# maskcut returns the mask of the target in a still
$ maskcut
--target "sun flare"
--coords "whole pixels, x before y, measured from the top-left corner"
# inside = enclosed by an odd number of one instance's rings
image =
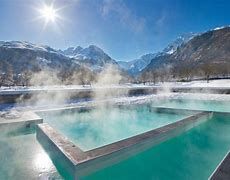
[[[57,13],[57,9],[56,11],[53,6],[49,6],[45,5],[42,9],[40,9],[41,16],[46,20],[46,22],[52,21],[50,22],[55,22],[56,18],[58,17]]]
[[[34,9],[35,9],[37,13],[37,17],[32,21],[39,21],[42,26],[42,32],[48,29],[47,28],[47,27],[51,28],[57,32],[60,33],[61,31],[60,27],[65,23],[66,19],[63,15],[63,10],[64,10],[66,6],[63,6],[61,7],[54,3],[48,4],[43,3],[41,4],[34,5]]]

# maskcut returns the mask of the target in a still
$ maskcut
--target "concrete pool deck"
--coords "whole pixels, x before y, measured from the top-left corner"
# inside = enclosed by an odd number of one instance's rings
[[[18,135],[3,137],[0,138],[0,178],[2,180],[55,180],[63,180],[57,171],[54,165],[49,157],[43,148],[36,139],[35,132],[29,133],[27,131]]]
[[[10,113],[12,112],[7,112],[3,114],[1,114],[0,119],[0,128],[1,132],[10,131],[18,129],[28,129],[35,128],[36,125],[43,122],[43,119],[37,115],[37,114],[32,111],[21,111],[23,112]]]
[[[120,141],[95,149],[87,151],[82,150],[58,132],[48,124],[44,123],[42,119],[34,111],[22,111],[18,117],[0,117],[0,131],[2,127],[17,127],[18,125],[24,128],[34,128],[38,123],[37,132],[37,139],[50,156],[53,161],[63,168],[67,168],[68,173],[72,175],[75,180],[80,176],[90,173],[107,166],[109,164],[118,162],[128,157],[148,148],[149,147],[164,141],[201,123],[199,117],[209,117],[213,111],[205,111],[185,109],[168,108],[158,106],[160,107],[151,107],[158,112],[167,113],[186,113],[191,112],[193,115],[179,121],[145,133]],[[230,175],[230,156],[228,152],[228,155],[217,168],[216,170],[210,178],[215,180],[218,179],[229,179]],[[74,107],[50,109],[53,111],[58,110],[91,108],[95,106],[86,107],[82,106],[77,107],[73,106]],[[213,112],[216,114],[230,114],[226,112]]]
[[[78,177],[83,176],[107,166],[107,165],[115,163],[120,161],[159,143],[164,141],[181,133],[209,119],[212,114],[211,112],[198,112],[196,113],[176,122],[167,125],[120,141],[91,150],[87,151],[82,150],[64,136],[57,131],[48,124],[47,123],[39,124],[36,130],[37,139],[44,148],[48,153],[53,161],[57,164],[69,174],[70,174],[73,179],[78,179]]]

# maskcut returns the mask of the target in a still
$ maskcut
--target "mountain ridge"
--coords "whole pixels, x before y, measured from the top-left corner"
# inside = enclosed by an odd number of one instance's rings
[[[161,69],[165,66],[170,67],[171,71],[174,71],[174,75],[183,70],[188,74],[189,70],[185,69],[196,69],[211,63],[216,65],[221,64],[222,68],[228,68],[230,53],[230,29],[230,26],[220,27],[199,34],[189,33],[185,36],[181,36],[170,44],[160,52],[146,54],[129,62],[116,61],[113,59],[100,48],[94,45],[90,45],[84,49],[82,46],[70,47],[64,50],[57,50],[48,46],[35,44],[25,41],[0,41],[0,76],[12,72],[17,75],[21,74],[26,71],[36,72],[46,68],[59,71],[66,76],[82,69],[96,73],[101,71],[109,64],[121,69],[125,75],[127,73],[135,78],[147,72],[154,71],[159,68]]]
[[[177,50],[177,48],[188,41],[193,38],[196,34],[191,32],[180,36],[170,43],[161,51],[154,53],[149,53],[141,56],[140,58],[136,59],[126,62],[122,61],[118,61],[118,63],[120,66],[122,68],[127,71],[130,75],[135,75],[133,76],[139,75],[144,68],[151,62],[151,60],[164,55],[171,54]]]
[[[219,75],[221,74],[228,75],[230,70],[230,26],[226,26],[221,28],[216,28],[203,33],[201,33],[195,36],[186,43],[182,44],[178,47],[176,51],[171,54],[161,56],[153,59],[146,68],[142,70],[141,74],[153,74],[160,69],[166,69],[165,67],[171,67],[168,70],[172,71],[173,76],[186,76],[186,80],[194,76],[202,76],[202,73],[207,76],[214,75]]]

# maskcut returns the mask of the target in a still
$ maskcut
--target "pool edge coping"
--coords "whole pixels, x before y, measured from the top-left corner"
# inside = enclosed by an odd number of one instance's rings
[[[79,169],[83,169],[87,166],[92,162],[92,164],[98,163],[98,159],[103,159],[103,157],[107,157],[117,153],[131,149],[135,146],[139,145],[144,146],[145,142],[155,139],[155,143],[159,143],[168,139],[168,134],[175,136],[180,133],[193,127],[200,123],[201,117],[209,117],[213,114],[209,110],[208,112],[204,111],[196,111],[197,113],[189,116],[170,124],[136,135],[107,145],[101,147],[86,151],[80,150],[82,149],[78,147],[66,137],[53,128],[47,123],[39,124],[37,126],[37,139],[42,145],[42,139],[39,139],[39,134],[43,134],[43,136],[49,139],[62,155],[63,155],[70,161],[73,166],[74,172],[78,171],[79,175]],[[46,147],[43,148],[46,149]]]
[[[224,179],[225,179],[225,176],[229,176],[227,177],[230,178],[230,170],[229,172],[230,168],[230,152],[229,150],[221,161],[217,166],[210,176],[209,176],[208,180],[218,180],[219,178]],[[226,167],[228,171],[227,175],[226,173]],[[224,169],[224,173],[223,171]]]

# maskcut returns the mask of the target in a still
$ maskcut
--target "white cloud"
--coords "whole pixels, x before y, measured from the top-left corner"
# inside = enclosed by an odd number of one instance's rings
[[[143,17],[139,17],[132,12],[126,5],[122,0],[104,0],[101,9],[101,13],[104,18],[105,18],[112,14],[116,15],[122,24],[123,26],[127,26],[128,27],[135,32],[142,32],[145,27],[145,20]]]

